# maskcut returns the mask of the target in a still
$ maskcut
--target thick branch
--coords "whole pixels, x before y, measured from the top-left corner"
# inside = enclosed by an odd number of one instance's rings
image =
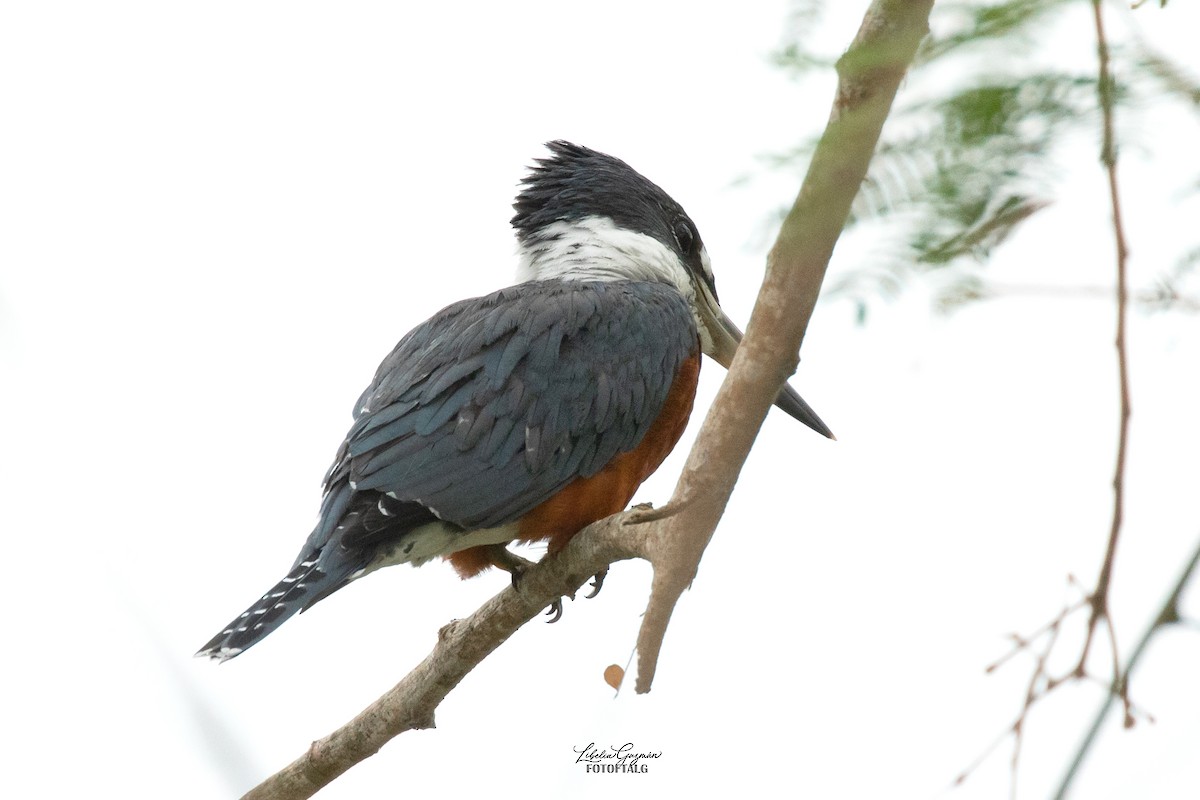
[[[576,536],[562,552],[545,558],[523,575],[519,589],[507,588],[487,602],[468,618],[454,621],[442,628],[432,652],[406,677],[347,724],[312,745],[305,754],[246,794],[242,800],[297,800],[307,798],[359,762],[375,754],[383,745],[404,731],[434,727],[434,711],[441,701],[472,669],[551,602],[564,595],[573,595],[587,579],[615,561],[646,555],[646,542],[640,531],[622,524],[629,513],[600,521]]]
[[[717,525],[751,445],[780,386],[792,372],[831,255],[863,179],[899,85],[922,38],[926,35],[932,0],[874,0],[853,43],[838,64],[840,80],[829,123],[816,150],[805,181],[768,258],[767,274],[743,341],[689,457],[671,503],[679,513],[655,523],[652,558],[655,570],[652,592],[638,640],[637,692],[649,692],[668,621],[679,597],[695,577],[701,557]]]

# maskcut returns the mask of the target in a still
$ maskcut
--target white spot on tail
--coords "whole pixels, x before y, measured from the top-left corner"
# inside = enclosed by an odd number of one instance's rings
[[[206,657],[219,662],[225,661],[241,653],[244,648],[228,647],[219,647],[221,648],[203,650],[197,653],[195,657]],[[232,631],[227,631],[224,633],[229,633]]]

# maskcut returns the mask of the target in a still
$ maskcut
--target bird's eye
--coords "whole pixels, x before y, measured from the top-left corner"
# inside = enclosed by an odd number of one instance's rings
[[[689,255],[692,253],[695,242],[695,236],[691,224],[686,220],[680,219],[675,222],[674,229],[674,233],[682,253]]]

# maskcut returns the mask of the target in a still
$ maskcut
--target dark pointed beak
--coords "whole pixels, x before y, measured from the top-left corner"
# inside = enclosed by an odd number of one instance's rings
[[[705,287],[699,290],[698,304],[703,322],[708,334],[706,345],[711,342],[711,352],[707,347],[705,353],[728,369],[743,335],[741,330],[729,319]],[[786,382],[773,403],[789,415],[827,438],[836,439],[833,433],[801,396]]]

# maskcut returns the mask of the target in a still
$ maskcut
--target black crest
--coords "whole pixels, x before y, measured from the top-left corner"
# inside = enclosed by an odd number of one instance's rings
[[[591,216],[608,217],[619,227],[651,236],[669,247],[678,250],[686,262],[691,254],[686,251],[699,246],[699,236],[683,208],[664,191],[620,159],[566,141],[558,140],[546,144],[551,153],[550,158],[538,159],[522,183],[522,188],[514,204],[516,212],[511,221],[522,244],[537,238],[543,229],[554,222],[576,220]],[[681,242],[676,227],[686,227],[691,241]]]

